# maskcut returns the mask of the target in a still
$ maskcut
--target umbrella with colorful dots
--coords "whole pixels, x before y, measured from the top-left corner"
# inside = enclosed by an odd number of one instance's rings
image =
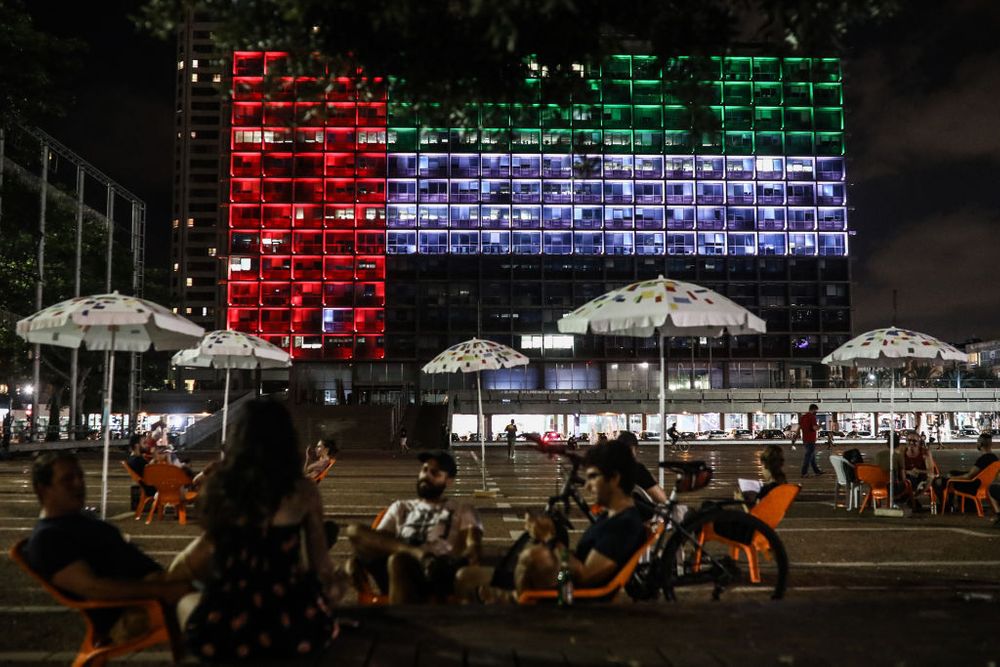
[[[664,461],[665,439],[665,389],[664,338],[676,336],[695,337],[720,337],[726,333],[733,335],[766,333],[766,325],[764,321],[733,301],[711,290],[694,284],[668,279],[661,276],[655,279],[644,280],[613,290],[590,301],[560,319],[557,324],[559,332],[577,334],[591,333],[617,336],[648,337],[658,334],[660,351],[659,394],[660,427],[659,460]],[[664,484],[664,469],[660,467],[659,483]]]
[[[486,490],[485,431],[483,420],[480,373],[484,370],[494,370],[525,365],[529,363],[529,359],[518,351],[493,341],[474,338],[447,348],[422,367],[422,371],[428,374],[461,372],[466,373],[475,372],[477,387],[478,426],[480,441],[482,462],[481,466],[483,489]]]

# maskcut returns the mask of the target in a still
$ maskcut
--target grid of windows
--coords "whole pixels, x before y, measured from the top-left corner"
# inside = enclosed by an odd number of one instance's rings
[[[434,108],[415,109],[386,90],[362,101],[348,78],[321,88],[313,78],[281,76],[285,53],[237,52],[234,56],[229,198],[228,324],[260,334],[302,359],[384,359],[386,256],[413,255],[486,256],[509,255],[640,256],[846,256],[848,251],[840,71],[837,59],[727,57],[706,59],[697,72],[716,129],[697,128],[656,58],[621,55],[583,73],[586,91],[564,105],[549,103],[544,72],[525,81],[531,99],[521,104],[480,103],[467,107],[462,126],[449,125]],[[265,95],[265,78],[278,82]]]

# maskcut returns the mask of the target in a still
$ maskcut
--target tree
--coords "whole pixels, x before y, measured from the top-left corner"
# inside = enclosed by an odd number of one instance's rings
[[[79,61],[73,57],[82,49],[82,42],[54,37],[36,29],[21,0],[4,0],[0,5],[0,65],[0,127],[8,126],[14,122],[33,122],[43,115],[60,115],[69,101],[67,94],[57,83],[73,75]]]
[[[854,27],[893,13],[897,0],[639,0],[626,4],[597,0],[421,0],[382,0],[367,2],[340,0],[147,0],[138,19],[146,28],[168,37],[191,11],[220,23],[215,37],[223,50],[256,49],[287,51],[292,55],[290,73],[316,74],[318,64],[328,66],[332,76],[354,76],[359,70],[373,76],[393,76],[394,93],[418,103],[437,102],[449,111],[458,111],[463,103],[485,100],[515,101],[524,95],[524,77],[545,68],[548,91],[568,93],[578,89],[583,79],[573,65],[595,66],[612,54],[640,52],[663,57],[668,77],[689,80],[694,72],[668,59],[680,55],[701,56],[725,54],[742,44],[757,43],[770,53],[820,55],[838,53],[846,34]],[[359,83],[370,90],[374,82],[370,78]]]

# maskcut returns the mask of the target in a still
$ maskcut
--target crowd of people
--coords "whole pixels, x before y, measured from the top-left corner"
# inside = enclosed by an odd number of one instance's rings
[[[331,466],[338,449],[331,440],[322,440],[302,453],[289,412],[281,403],[262,398],[249,405],[231,435],[222,458],[200,474],[199,504],[202,533],[164,569],[124,538],[117,528],[86,513],[84,475],[75,455],[63,452],[42,454],[34,463],[31,480],[43,510],[24,551],[28,563],[42,576],[67,593],[86,599],[122,599],[157,598],[174,609],[188,649],[197,659],[226,662],[284,658],[322,651],[337,634],[336,606],[353,585],[360,590],[373,581],[390,603],[411,603],[509,599],[525,589],[553,588],[566,573],[577,586],[590,587],[606,584],[643,543],[647,534],[644,504],[665,502],[667,495],[637,458],[638,439],[629,431],[589,447],[583,457],[582,477],[603,511],[573,546],[565,532],[545,513],[528,513],[525,518],[526,544],[504,562],[512,569],[507,579],[482,561],[483,524],[474,506],[448,494],[459,472],[455,458],[446,450],[419,452],[414,497],[393,502],[373,525],[351,524],[344,529],[353,555],[339,568],[328,554],[338,530],[325,520],[316,477]],[[899,453],[900,485],[939,484],[941,479],[970,480],[995,459],[989,437],[980,437],[981,456],[971,470],[936,478],[930,451],[908,435],[905,451]],[[116,642],[143,632],[147,621],[137,607],[93,614],[96,627],[107,642]],[[764,476],[759,490],[742,498],[749,508],[786,480],[783,448],[773,443],[758,454]],[[152,431],[133,442],[128,464],[139,471],[152,460],[184,466]]]

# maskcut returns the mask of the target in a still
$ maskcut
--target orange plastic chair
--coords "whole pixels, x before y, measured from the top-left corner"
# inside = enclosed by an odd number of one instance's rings
[[[314,477],[314,482],[318,484],[323,481],[336,462],[336,458],[331,458],[330,461],[326,467]]]
[[[179,522],[182,526],[186,524],[186,503],[191,502],[197,497],[197,493],[185,490],[192,482],[191,477],[182,469],[169,463],[148,464],[144,470],[143,478],[148,485],[156,488],[157,492],[154,496],[146,523],[150,524],[156,514],[162,521],[165,509],[169,505],[174,506],[177,512]]]
[[[73,662],[73,667],[102,666],[111,658],[128,654],[163,643],[169,644],[174,652],[174,662],[178,662],[181,657],[174,649],[174,644],[162,605],[157,599],[100,600],[75,600],[62,593],[32,569],[25,559],[22,551],[28,539],[22,539],[11,548],[9,554],[12,561],[18,565],[61,605],[80,612],[84,619],[86,626],[84,639]],[[95,628],[86,610],[125,607],[141,607],[149,618],[149,630],[141,636],[118,644],[99,646],[95,645]]]
[[[134,519],[139,521],[147,503],[151,501],[152,497],[147,494],[145,490],[145,485],[143,478],[130,467],[126,461],[121,461],[122,465],[125,469],[134,483],[140,486],[140,495],[135,514]]]
[[[889,481],[888,474],[878,465],[860,463],[856,465],[856,473],[859,483],[869,486],[869,490],[864,499],[858,512],[862,514],[869,502],[872,501],[873,509],[877,506],[879,500],[888,498],[889,493],[888,486]]]
[[[752,541],[748,544],[731,540],[716,533],[713,524],[707,524],[702,530],[698,540],[700,546],[709,541],[718,541],[730,547],[730,556],[737,561],[741,552],[747,557],[751,583],[761,583],[759,564],[758,553],[763,553],[766,558],[770,558],[768,540],[756,532]],[[801,490],[801,486],[796,484],[783,484],[774,488],[748,512],[775,530],[780,523],[788,509]],[[695,563],[701,563],[701,555],[700,550],[695,556]]]
[[[973,480],[949,479],[944,489],[941,507],[941,513],[947,505],[950,493],[961,499],[961,510],[964,514],[966,499],[970,500],[975,504],[978,516],[983,518],[984,514],[982,502],[986,500],[989,487],[1000,472],[1000,461],[995,461],[982,470]],[[957,483],[967,483],[978,479],[979,483],[977,491],[971,494],[957,490],[952,484]]]
[[[631,578],[641,558],[652,547],[664,528],[664,523],[657,523],[653,528],[649,529],[647,539],[611,580],[602,586],[589,588],[574,587],[573,594],[574,599],[600,599],[609,597],[615,594],[625,586]],[[521,592],[517,599],[519,604],[534,604],[539,601],[557,599],[558,591],[554,589],[529,589]]]
[[[380,594],[376,593],[370,578],[366,572],[362,572],[362,576],[357,583],[358,599],[358,604],[367,606],[376,605],[382,605],[388,603],[388,595]],[[371,525],[371,529],[376,529],[387,511],[387,507],[378,513]]]

